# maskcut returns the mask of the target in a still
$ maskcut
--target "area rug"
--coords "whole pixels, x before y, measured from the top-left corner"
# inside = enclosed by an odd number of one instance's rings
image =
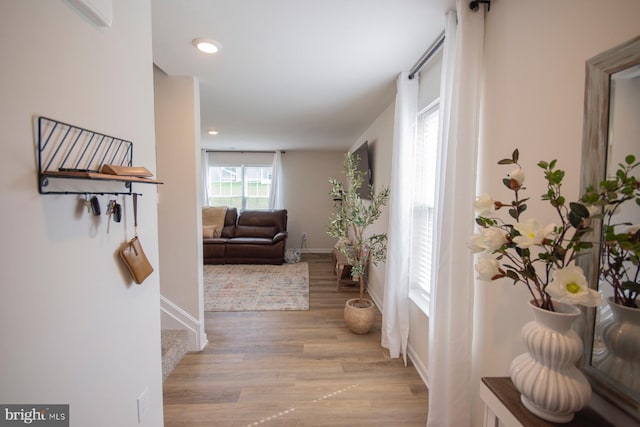
[[[302,263],[275,265],[204,265],[204,311],[258,311],[281,310],[309,310],[309,276],[307,263]]]

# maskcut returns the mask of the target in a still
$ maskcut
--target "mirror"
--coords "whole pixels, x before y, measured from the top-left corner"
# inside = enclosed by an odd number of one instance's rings
[[[640,36],[630,41],[607,51],[587,61],[586,68],[585,106],[582,151],[581,195],[589,185],[597,188],[600,181],[613,175],[626,155],[633,154],[640,160]],[[640,352],[637,348],[640,343],[640,332],[634,332],[635,354],[629,358],[616,356],[611,334],[613,318],[611,307],[606,301],[613,293],[610,285],[601,281],[599,276],[600,248],[596,245],[589,253],[578,258],[577,263],[583,268],[591,286],[600,291],[603,297],[603,306],[588,310],[584,339],[585,348],[583,360],[583,369],[589,378],[595,392],[602,396],[640,421]],[[616,217],[616,222],[627,222],[640,225],[640,209],[633,203],[629,203]],[[602,233],[602,223],[596,220],[593,225],[593,238],[599,240]]]

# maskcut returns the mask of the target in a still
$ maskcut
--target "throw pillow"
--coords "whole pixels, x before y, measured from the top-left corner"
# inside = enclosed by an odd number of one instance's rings
[[[206,225],[202,227],[203,231],[203,238],[215,238],[220,237],[220,231],[217,227],[213,226],[206,226]]]
[[[202,207],[202,224],[205,226],[215,226],[220,229],[223,227],[227,209],[226,207]]]

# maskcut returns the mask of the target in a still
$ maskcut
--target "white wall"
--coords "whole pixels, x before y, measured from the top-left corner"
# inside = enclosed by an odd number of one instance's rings
[[[539,160],[558,159],[559,165],[567,173],[563,190],[568,199],[576,199],[579,192],[580,153],[582,137],[585,61],[599,53],[638,35],[640,18],[640,2],[633,0],[565,2],[545,0],[534,2],[498,2],[486,16],[484,110],[482,120],[482,148],[479,161],[480,182],[478,193],[487,191],[497,199],[509,197],[501,182],[508,169],[495,164],[498,160],[510,154],[514,148],[519,147],[521,162],[527,174],[527,194],[532,196],[526,216],[538,218],[545,223],[554,219],[551,209],[538,201],[538,196],[545,192],[544,179],[536,165]],[[520,340],[520,328],[532,317],[525,307],[528,298],[523,288],[514,288],[510,282],[476,283],[474,353],[477,377],[472,386],[478,391],[480,376],[507,376],[510,360],[525,349]],[[475,402],[474,415],[475,425],[481,425],[481,405],[478,397]]]
[[[132,284],[116,255],[116,250],[133,232],[131,197],[124,202],[126,218],[106,232],[106,216],[93,217],[80,208],[75,195],[38,195],[32,119],[40,114],[134,141],[134,163],[156,172],[154,133],[150,1],[113,0],[113,27],[100,30],[62,1],[12,0],[0,2],[0,53],[2,57],[0,119],[2,132],[0,182],[3,205],[2,214],[3,248],[0,260],[0,337],[2,341],[0,403],[70,403],[71,426],[137,426],[136,398],[148,387],[148,407],[142,425],[159,426],[163,423],[160,349],[159,278],[156,204],[158,191],[154,185],[134,184],[134,191],[144,193],[139,202],[139,234],[145,250],[156,271],[141,285]],[[103,210],[107,197],[101,197]]]
[[[306,233],[307,237],[305,251],[330,251],[335,244],[335,239],[327,235],[328,218],[333,208],[333,203],[329,194],[330,190],[329,177],[343,179],[342,166],[345,153],[337,151],[287,151],[282,157],[284,205],[288,210],[288,248],[301,248],[302,233]]]
[[[381,187],[390,187],[391,179],[391,165],[393,142],[394,108],[396,103],[392,103],[376,119],[354,144],[350,147],[349,151],[355,151],[364,141],[368,141],[370,162],[372,166],[374,187],[377,193]],[[382,262],[376,266],[370,265],[368,272],[368,279],[367,288],[369,293],[380,309],[381,308],[384,296],[384,283],[386,263]],[[388,232],[389,214],[389,207],[385,206],[377,222],[366,231],[371,234],[384,232]]]
[[[155,111],[158,172],[166,183],[159,188],[158,222],[159,230],[159,252],[163,270],[160,286],[162,296],[186,312],[190,316],[177,316],[178,324],[164,311],[162,320],[164,328],[178,328],[181,322],[187,323],[183,329],[191,331],[190,346],[191,351],[200,350],[207,344],[204,328],[203,293],[203,258],[201,218],[202,197],[200,174],[200,109],[198,81],[192,77],[169,76],[154,66]]]

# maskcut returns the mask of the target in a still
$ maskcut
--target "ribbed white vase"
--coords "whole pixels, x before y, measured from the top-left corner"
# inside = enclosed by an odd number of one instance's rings
[[[555,312],[543,310],[530,303],[534,316],[534,321],[529,322],[522,328],[522,337],[528,352],[517,356],[512,362],[510,368],[510,376],[516,388],[521,394],[521,401],[526,408],[539,417],[551,422],[562,423],[571,421],[575,413],[589,404],[591,393],[591,388],[586,377],[576,368],[575,363],[582,356],[583,344],[577,333],[570,328],[572,324],[581,314],[579,309],[572,305],[554,302]]]
[[[613,297],[609,297],[608,302],[612,312],[613,316],[604,322],[602,328],[602,339],[606,348],[606,353],[597,367],[633,392],[640,392],[640,309],[627,307],[614,302]]]

